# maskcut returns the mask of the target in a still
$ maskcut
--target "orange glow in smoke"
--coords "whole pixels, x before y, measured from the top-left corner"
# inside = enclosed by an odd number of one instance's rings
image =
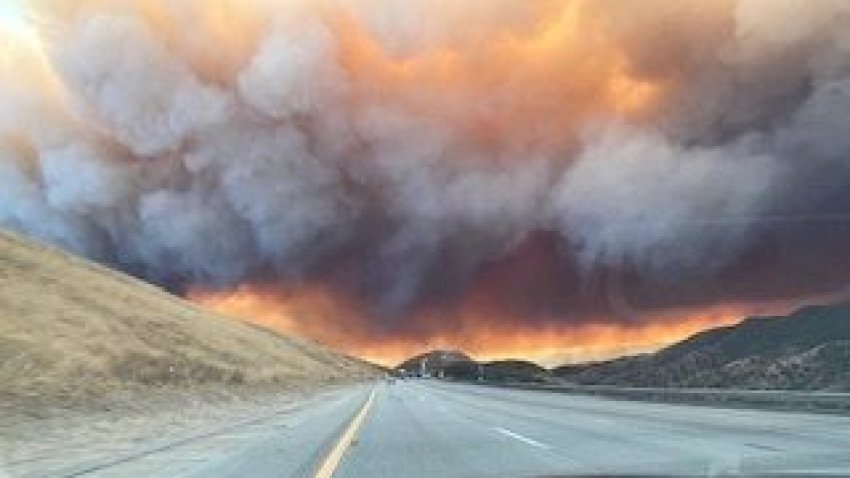
[[[662,102],[671,82],[660,78],[639,78],[630,71],[630,62],[623,48],[606,35],[603,28],[582,15],[584,2],[579,0],[540,2],[542,22],[531,29],[498,33],[486,41],[470,39],[453,44],[441,44],[399,55],[388,51],[364,25],[347,15],[335,15],[332,24],[339,39],[339,59],[359,94],[357,101],[378,104],[387,101],[430,116],[437,115],[439,121],[491,145],[526,134],[529,141],[573,140],[571,133],[579,130],[584,122],[596,116],[612,116],[627,120],[637,120],[652,114]]]
[[[370,26],[341,3],[306,0],[282,0],[277,7],[294,13],[273,21],[267,10],[277,3],[246,0],[213,0],[174,2],[155,0],[31,0],[35,9],[47,12],[46,17],[73,19],[105,5],[129,11],[142,20],[161,43],[202,81],[229,87],[239,84],[239,74],[255,58],[273,22],[283,22],[295,32],[304,19],[318,19],[333,39],[334,57],[347,83],[343,108],[360,111],[367,105],[404,109],[412,117],[423,118],[489,148],[482,151],[521,151],[532,155],[534,146],[553,152],[574,141],[582,126],[599,115],[637,122],[654,114],[675,88],[674,79],[642,76],[634,71],[624,45],[586,9],[595,0],[532,0],[535,20],[501,30],[483,29],[488,37],[478,38],[475,25],[457,25],[459,33],[446,40],[393,51]],[[657,348],[709,327],[736,323],[746,311],[732,306],[697,312],[687,311],[639,321],[636,325],[606,325],[602,318],[593,325],[525,325],[522,317],[493,317],[478,311],[474,294],[450,322],[459,326],[452,330],[439,329],[445,318],[431,311],[406,319],[425,328],[395,330],[391,320],[382,333],[359,312],[367,308],[328,289],[302,289],[289,293],[244,287],[228,293],[193,290],[187,296],[200,306],[256,324],[316,341],[383,364],[393,364],[413,354],[435,348],[460,348],[480,358],[526,357],[544,362],[589,360]],[[44,61],[22,68],[17,64],[0,65],[26,82],[36,81],[58,91],[62,86]],[[433,16],[450,18],[454,2],[434,2]],[[184,35],[186,21],[192,21],[192,35]],[[8,55],[10,46],[0,49]]]
[[[333,38],[333,60],[344,74],[350,106],[376,105],[397,108],[441,124],[465,137],[503,151],[507,140],[514,149],[538,145],[558,147],[571,144],[584,123],[597,117],[612,117],[636,121],[653,114],[673,87],[674,79],[641,77],[633,71],[628,54],[606,25],[589,13],[589,0],[541,0],[533,7],[534,19],[521,27],[492,25],[483,30],[488,38],[481,38],[461,26],[450,42],[442,41],[394,52],[374,29],[345,4],[292,0],[279,5],[247,0],[215,0],[186,2],[179,7],[159,0],[31,0],[36,12],[50,12],[44,18],[75,19],[106,5],[133,13],[203,81],[228,87],[239,84],[239,75],[259,52],[270,28],[281,22],[294,32],[317,18]],[[442,2],[435,4],[429,16],[452,18],[456,6]],[[192,21],[192,35],[185,35],[186,21]],[[282,10],[289,12],[282,18],[271,15]],[[368,0],[351,0],[352,6]]]
[[[470,312],[459,320],[462,325],[451,330],[430,329],[427,333],[405,332],[383,336],[357,326],[365,322],[349,309],[339,304],[329,295],[315,291],[292,294],[268,293],[247,287],[242,287],[234,291],[214,293],[196,290],[188,294],[188,298],[203,308],[284,333],[315,341],[380,364],[394,365],[415,354],[435,349],[460,349],[480,359],[526,358],[547,364],[596,360],[655,350],[710,328],[736,324],[752,311],[744,306],[719,306],[700,311],[666,312],[631,325],[600,322],[586,325],[553,324],[531,327],[523,324],[523,320],[495,320],[489,315]],[[421,320],[439,324],[439,317],[416,317],[408,320]]]

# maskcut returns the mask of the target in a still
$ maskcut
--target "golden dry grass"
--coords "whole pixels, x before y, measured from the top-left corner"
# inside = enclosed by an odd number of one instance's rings
[[[278,387],[288,388],[375,375],[376,368],[317,346],[288,338],[206,312],[149,284],[48,247],[30,242],[16,235],[0,231],[0,400],[71,404],[136,390],[170,388],[183,389],[224,385],[231,388]]]

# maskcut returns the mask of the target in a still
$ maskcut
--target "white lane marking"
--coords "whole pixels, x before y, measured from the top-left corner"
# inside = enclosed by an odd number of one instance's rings
[[[543,449],[548,450],[552,449],[552,446],[526,437],[519,434],[513,432],[507,429],[499,427],[494,427],[493,430],[499,433],[532,446]]]

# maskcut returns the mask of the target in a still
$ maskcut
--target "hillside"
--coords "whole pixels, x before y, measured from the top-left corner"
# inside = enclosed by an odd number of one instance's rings
[[[552,370],[555,376],[575,383],[649,387],[705,387],[757,389],[850,390],[850,305],[808,307],[788,316],[750,318],[738,325],[710,330],[655,353],[592,364],[564,366]]]
[[[328,350],[208,313],[151,285],[48,247],[32,243],[13,234],[0,232],[0,403],[8,408],[20,403],[30,408],[45,405],[71,406],[115,401],[119,395],[132,404],[134,391],[205,387],[237,389],[268,388],[301,388],[331,381],[348,380],[375,374],[376,369],[359,361]]]
[[[441,350],[437,350],[418,355],[411,358],[398,365],[395,369],[401,372],[411,374],[428,375],[437,376],[440,372],[444,372],[447,368],[456,367],[474,367],[475,363],[472,358],[460,351]]]
[[[422,354],[409,359],[396,367],[398,371],[404,371],[409,374],[422,375],[468,380],[484,379],[494,381],[542,381],[547,374],[547,370],[531,362],[519,360],[504,360],[488,362],[478,362],[462,352],[438,350]]]
[[[548,370],[532,362],[513,359],[515,360],[503,360],[484,363],[482,367],[482,371],[484,378],[488,380],[500,381],[536,382],[545,380],[548,374]]]

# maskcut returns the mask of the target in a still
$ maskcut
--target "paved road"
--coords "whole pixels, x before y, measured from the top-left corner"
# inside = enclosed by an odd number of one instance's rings
[[[321,394],[308,401],[284,402],[274,411],[232,422],[224,422],[206,427],[202,430],[190,431],[177,439],[169,438],[141,444],[131,449],[119,449],[107,456],[81,458],[79,462],[49,469],[26,467],[11,467],[8,472],[14,478],[209,478],[220,477],[224,478],[305,477],[311,475],[316,464],[333,444],[352,416],[360,409],[373,387],[369,385],[358,385]],[[5,478],[4,467],[0,463],[0,478]]]
[[[377,385],[375,397],[355,445],[346,452],[334,476],[339,478],[424,477],[526,477],[599,474],[659,474],[720,476],[734,473],[774,475],[778,472],[834,473],[838,476],[850,476],[850,417],[711,408],[695,406],[631,402],[536,391],[511,390],[431,381],[407,381]],[[340,391],[271,417],[168,446],[155,447],[140,455],[130,455],[110,464],[70,476],[117,477],[309,477],[365,401],[371,387],[362,386]]]
[[[338,477],[504,477],[620,473],[717,475],[726,473],[829,472],[850,476],[850,417],[738,410],[622,401],[533,391],[511,390],[421,380],[383,387],[358,445],[352,449],[338,472]]]

